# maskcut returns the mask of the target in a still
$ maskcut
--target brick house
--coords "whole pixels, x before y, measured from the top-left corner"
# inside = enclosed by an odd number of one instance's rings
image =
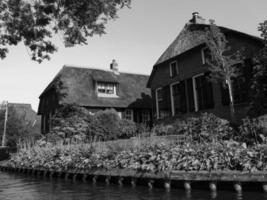
[[[193,17],[185,26],[177,37],[160,57],[154,66],[147,85],[151,89],[153,104],[153,114],[154,118],[159,119],[167,118],[174,119],[174,117],[190,115],[195,113],[204,112],[211,112],[223,118],[230,119],[229,100],[228,91],[223,87],[221,83],[216,83],[208,81],[207,77],[209,73],[207,62],[207,58],[209,55],[209,50],[205,44],[205,29],[210,26],[196,11]],[[263,43],[261,39],[238,31],[223,27],[219,28],[225,35],[231,48],[230,53],[242,48],[244,53],[244,61],[240,68],[242,72],[241,76],[233,80],[233,84],[235,107],[237,115],[239,119],[245,116],[247,111],[249,81],[250,81],[253,64],[251,58],[263,47]]]
[[[39,103],[38,114],[41,115],[42,120],[41,127],[42,133],[47,133],[51,128],[51,118],[58,108],[63,105],[76,105],[84,107],[93,113],[101,110],[113,108],[117,111],[120,117],[126,119],[139,123],[151,123],[152,115],[152,102],[149,89],[146,86],[149,76],[145,75],[119,72],[118,65],[114,59],[110,66],[110,70],[104,70],[89,68],[84,68],[72,66],[64,66],[52,81],[42,93],[39,98],[40,99]]]

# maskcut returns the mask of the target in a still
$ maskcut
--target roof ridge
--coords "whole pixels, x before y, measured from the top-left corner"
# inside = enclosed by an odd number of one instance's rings
[[[63,67],[64,68],[71,68],[86,69],[97,70],[101,71],[108,72],[112,73],[112,71],[108,69],[105,69],[93,67],[82,66],[74,65],[65,64]],[[149,74],[144,74],[131,72],[119,71],[120,74],[127,74],[138,75],[145,76],[149,76]]]

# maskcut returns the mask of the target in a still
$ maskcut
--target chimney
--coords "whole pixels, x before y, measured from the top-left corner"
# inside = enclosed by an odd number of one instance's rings
[[[209,19],[209,23],[212,25],[215,24],[215,20],[213,19]]]
[[[206,20],[202,17],[198,15],[200,14],[197,12],[193,12],[192,15],[192,19],[190,21],[191,23],[196,24],[206,24]]]
[[[119,75],[118,63],[117,63],[115,59],[113,59],[111,64],[110,65],[110,70],[113,71],[114,74]]]

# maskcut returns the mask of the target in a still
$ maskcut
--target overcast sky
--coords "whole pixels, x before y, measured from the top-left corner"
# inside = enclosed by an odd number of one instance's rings
[[[78,46],[74,48],[64,48],[60,35],[55,35],[55,40],[59,48],[50,61],[46,61],[41,64],[36,63],[31,60],[24,45],[20,45],[9,49],[10,51],[6,59],[0,61],[0,101],[7,100],[10,102],[25,103],[30,103],[36,111],[39,101],[38,97],[52,79],[64,64],[71,64],[77,66],[91,67],[104,69],[108,69],[112,59],[116,59],[119,65],[119,70],[127,72],[150,74],[153,66],[162,53],[175,38],[184,26],[192,16],[192,12],[198,11],[203,18],[216,20],[216,24],[234,29],[254,35],[259,36],[257,29],[259,23],[267,19],[267,0],[258,0],[254,1],[250,0],[182,0],[132,0],[132,8],[121,10],[117,20],[109,22],[106,30],[107,34],[101,37],[97,36],[88,39],[88,46]]]

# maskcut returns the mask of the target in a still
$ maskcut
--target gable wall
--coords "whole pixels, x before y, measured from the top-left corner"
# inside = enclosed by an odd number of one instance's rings
[[[151,81],[151,88],[152,90],[160,87],[163,87],[170,84],[171,83],[191,77],[196,74],[206,71],[207,67],[202,65],[201,51],[202,45],[198,47],[191,50],[193,51],[189,51],[179,56],[177,56],[156,66],[156,69],[152,80]],[[170,73],[169,64],[174,61],[177,61],[178,64],[179,74],[177,77],[170,78]]]

